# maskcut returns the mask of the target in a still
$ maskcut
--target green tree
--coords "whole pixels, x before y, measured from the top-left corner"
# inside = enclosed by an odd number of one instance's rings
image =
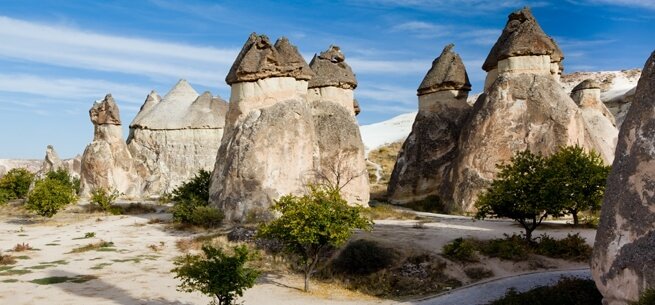
[[[548,182],[546,159],[539,154],[534,154],[526,149],[512,157],[510,164],[497,165],[500,171],[488,190],[480,195],[475,205],[478,210],[475,216],[478,220],[490,217],[506,217],[517,221],[525,230],[525,237],[527,241],[532,241],[532,233],[548,215],[555,216],[560,216],[560,208],[552,198],[552,193],[547,191],[544,186]]]
[[[80,182],[79,178],[72,177],[66,169],[61,168],[56,170],[47,172],[45,178],[48,179],[57,180],[70,189],[76,194],[78,194],[80,189]]]
[[[201,226],[206,227],[215,227],[220,225],[224,217],[223,212],[215,208],[208,206],[209,202],[209,190],[211,177],[211,173],[201,169],[193,178],[185,182],[173,191],[169,199],[175,202],[172,211],[173,219],[181,223]]]
[[[372,223],[370,219],[362,216],[360,207],[350,207],[335,188],[323,188],[316,186],[309,186],[309,193],[301,197],[290,195],[284,196],[274,203],[272,210],[282,215],[270,223],[261,225],[258,233],[259,237],[279,240],[283,243],[286,252],[299,258],[304,274],[304,290],[309,292],[309,280],[328,249],[341,246],[353,235],[355,229],[361,229],[370,230]]]
[[[246,264],[252,256],[245,245],[239,246],[233,248],[234,255],[226,254],[222,249],[214,247],[210,245],[203,245],[202,248],[203,255],[187,255],[177,258],[174,262],[175,268],[171,271],[177,274],[174,278],[179,278],[183,282],[177,287],[181,291],[189,292],[198,291],[216,299],[217,303],[213,302],[210,304],[227,305],[231,305],[235,303],[236,298],[242,296],[244,291],[254,285],[259,273],[257,270],[246,267]]]
[[[572,215],[575,226],[579,223],[578,213],[587,210],[595,211],[600,209],[604,193],[606,181],[610,171],[610,166],[605,166],[599,154],[595,152],[586,153],[582,147],[575,145],[561,148],[558,152],[552,155],[547,159],[548,177],[548,191],[555,192],[551,196],[559,202],[564,212]]]
[[[33,181],[35,176],[34,174],[23,168],[14,168],[7,172],[0,180],[0,203],[3,203],[9,200],[26,198],[25,197],[29,191],[29,187]]]
[[[68,204],[75,202],[77,198],[73,190],[70,185],[68,185],[57,179],[47,178],[36,182],[34,187],[28,196],[26,204],[26,209],[34,212],[43,217],[51,217]]]

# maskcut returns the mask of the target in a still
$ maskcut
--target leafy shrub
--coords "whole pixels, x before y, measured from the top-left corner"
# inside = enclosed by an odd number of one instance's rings
[[[111,190],[101,187],[99,188],[95,188],[91,191],[91,195],[90,202],[96,205],[101,209],[106,212],[112,212],[112,206],[116,199],[119,197],[120,193],[116,190]]]
[[[26,205],[26,209],[34,212],[41,216],[47,217],[51,217],[68,204],[74,203],[77,199],[71,186],[63,183],[57,179],[48,178],[36,182],[33,190],[29,193]]]
[[[490,303],[490,305],[522,305],[526,304],[535,305],[549,305],[553,304],[564,305],[597,305],[602,303],[602,296],[597,289],[593,280],[567,278],[563,278],[554,286],[546,286],[533,289],[523,293],[519,293],[512,289],[508,290],[507,294],[501,299]]]
[[[197,200],[201,202],[207,202],[209,199],[209,189],[210,185],[211,173],[205,170],[201,169],[195,176],[172,191],[171,198],[172,201]]]
[[[205,227],[216,227],[220,226],[224,218],[224,213],[221,211],[215,208],[207,206],[198,206],[192,211],[188,221],[189,224]]]
[[[10,200],[16,199],[20,199],[25,198],[29,190],[29,187],[33,181],[35,176],[34,174],[23,168],[14,168],[7,172],[0,180],[0,204]]]
[[[377,242],[369,240],[359,239],[348,244],[333,262],[334,267],[341,272],[349,274],[366,275],[376,272],[382,269],[390,267],[396,261],[398,254],[394,249],[382,246]]]
[[[465,274],[471,279],[475,281],[487,278],[494,276],[494,272],[490,270],[483,267],[472,267],[464,269]]]
[[[227,255],[222,249],[207,245],[202,246],[203,255],[187,255],[176,259],[174,263],[176,267],[171,271],[177,274],[174,276],[183,282],[177,288],[182,291],[189,292],[198,291],[202,293],[218,300],[217,304],[222,305],[229,305],[234,304],[237,297],[242,296],[244,291],[254,285],[259,272],[246,266],[247,262],[251,259],[251,254],[246,246],[233,247],[234,255]]]
[[[181,185],[172,192],[170,199],[175,202],[172,209],[173,219],[178,222],[185,224],[213,227],[219,225],[225,216],[219,210],[208,207],[210,179],[212,174],[207,171],[201,169],[194,177]]]
[[[448,258],[456,261],[465,262],[474,262],[478,261],[476,253],[476,246],[473,241],[466,239],[458,238],[443,246],[443,255]]]
[[[479,251],[483,254],[490,257],[495,257],[507,260],[518,261],[526,260],[528,258],[530,251],[529,245],[523,237],[519,235],[514,234],[510,236],[506,235],[504,239],[494,239],[486,241],[481,241],[479,247]]]
[[[590,259],[593,249],[588,245],[583,237],[582,237],[578,233],[571,235],[569,233],[565,239],[557,240],[545,234],[541,235],[535,250],[535,253],[550,257],[570,260],[581,261]]]
[[[66,169],[60,168],[60,169],[46,173],[46,179],[50,179],[60,181],[64,185],[70,189],[76,194],[78,194],[80,190],[80,182],[79,178],[72,177]]]
[[[648,289],[643,293],[638,301],[631,304],[632,305],[655,305],[655,289]]]

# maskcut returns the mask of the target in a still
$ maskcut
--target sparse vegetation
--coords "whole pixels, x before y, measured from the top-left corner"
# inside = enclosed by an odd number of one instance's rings
[[[493,277],[494,275],[493,271],[490,270],[483,267],[471,267],[464,269],[465,274],[472,280],[474,281],[478,281],[486,278]]]
[[[568,234],[566,238],[559,240],[553,238],[545,234],[541,235],[537,246],[535,252],[542,255],[550,257],[576,261],[582,261],[589,260],[593,250],[578,233],[572,235]]]
[[[112,242],[102,241],[102,240],[96,243],[91,243],[81,247],[75,248],[68,253],[80,253],[94,250],[101,251],[114,247],[114,243]]]
[[[512,234],[514,235],[505,235],[505,238],[494,239],[485,241],[478,241],[477,246],[480,253],[489,257],[495,257],[506,260],[521,261],[525,260],[529,257],[530,251],[530,245],[523,236]]]
[[[247,267],[246,264],[252,259],[252,255],[246,246],[237,246],[232,249],[233,253],[232,255],[225,253],[222,249],[214,247],[210,245],[203,245],[202,249],[203,255],[186,255],[175,260],[174,263],[176,267],[171,271],[177,274],[174,276],[183,282],[178,286],[179,291],[192,292],[197,291],[216,299],[214,304],[223,305],[228,305],[235,304],[236,299],[241,296],[245,290],[253,286],[259,274],[257,270]]]
[[[103,187],[94,188],[91,192],[90,203],[97,205],[100,209],[104,211],[115,215],[120,214],[120,210],[113,206],[116,199],[120,196],[120,192],[114,189],[110,190]]]
[[[208,206],[209,196],[209,190],[211,173],[201,169],[194,177],[177,188],[171,193],[170,200],[175,203],[172,209],[173,219],[179,223],[204,227],[215,227],[220,226],[224,217],[223,212],[215,208]]]
[[[16,258],[13,256],[9,254],[1,254],[0,252],[0,266],[7,265],[11,265],[16,263]]]
[[[381,246],[378,242],[362,239],[347,244],[332,264],[336,271],[347,274],[360,275],[367,275],[392,266],[399,257],[399,253],[392,248]]]
[[[397,158],[398,153],[403,145],[402,141],[390,144],[371,151],[368,154],[368,159],[369,161],[379,165],[381,169],[381,176],[379,181],[377,181],[376,173],[376,169],[373,165],[369,164],[367,166],[371,189],[371,199],[385,199],[386,197],[387,186]]]
[[[514,290],[508,290],[507,294],[502,299],[494,301],[489,305],[521,305],[525,304],[536,305],[549,305],[553,304],[564,305],[600,305],[602,302],[602,296],[597,289],[593,280],[566,278],[562,278],[556,285],[540,287],[533,289],[523,293],[519,293]]]
[[[476,246],[474,242],[468,239],[458,238],[443,246],[443,255],[448,258],[455,261],[464,262],[476,262],[479,260],[476,254]]]
[[[655,289],[648,289],[641,295],[639,300],[638,301],[631,304],[632,305],[655,305]]]
[[[20,252],[32,250],[34,249],[27,243],[18,243],[20,244],[16,244],[12,250],[12,251],[16,252]]]
[[[402,219],[400,220],[409,219],[416,219],[417,217],[416,215],[410,212],[402,211],[388,204],[377,204],[363,210],[363,214],[370,218],[375,220],[380,219]]]
[[[35,175],[27,170],[22,168],[16,168],[8,171],[0,180],[0,204],[6,203],[7,201],[15,199],[21,199],[25,198],[28,192],[30,186],[34,179]]]

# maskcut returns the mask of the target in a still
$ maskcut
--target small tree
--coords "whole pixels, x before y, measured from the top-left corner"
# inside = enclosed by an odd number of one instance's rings
[[[7,172],[0,180],[0,203],[3,203],[9,200],[25,198],[28,193],[30,186],[34,179],[35,175],[27,170],[23,168],[14,168]]]
[[[309,281],[319,263],[329,248],[341,246],[351,237],[355,229],[364,229],[369,230],[372,226],[372,221],[361,215],[361,207],[350,207],[336,189],[309,186],[309,194],[299,197],[291,195],[284,196],[273,204],[272,210],[281,214],[279,218],[269,223],[261,226],[258,233],[260,237],[280,240],[284,245],[286,252],[299,258],[304,274],[304,290],[309,292]]]
[[[575,225],[579,224],[578,213],[587,210],[595,211],[600,209],[604,193],[606,181],[610,171],[610,166],[605,166],[599,154],[593,151],[589,153],[585,152],[582,147],[575,145],[561,148],[558,152],[552,155],[547,159],[548,175],[548,190],[554,193],[552,197],[556,199],[561,205],[562,210],[566,213],[572,215]]]
[[[171,271],[177,274],[174,278],[179,278],[183,282],[177,287],[181,291],[189,292],[198,291],[215,299],[218,301],[210,304],[227,305],[231,305],[235,303],[236,298],[242,296],[244,291],[254,285],[259,273],[257,270],[246,267],[246,264],[251,257],[249,250],[245,245],[233,247],[234,255],[227,255],[222,249],[214,247],[210,245],[203,245],[202,248],[203,255],[187,255],[176,259],[174,263],[176,267]]]
[[[57,180],[70,189],[76,194],[78,194],[80,190],[80,182],[79,178],[72,177],[66,169],[61,168],[56,170],[47,172],[45,178],[48,179]]]
[[[55,214],[62,208],[74,202],[78,199],[70,185],[67,185],[57,179],[47,178],[43,180],[37,181],[33,189],[29,194],[26,204],[26,209],[34,212],[43,217],[51,217]]]
[[[115,189],[110,190],[102,187],[97,187],[99,188],[94,188],[91,192],[90,203],[95,204],[104,211],[114,214],[119,211],[114,207],[112,206],[115,201],[121,194]]]
[[[214,227],[220,225],[224,217],[223,212],[215,208],[209,206],[209,190],[211,177],[211,173],[201,169],[195,176],[181,185],[172,192],[170,199],[175,202],[172,211],[173,219],[181,223],[201,226],[206,227]]]
[[[546,191],[544,186],[547,182],[546,161],[540,154],[534,154],[526,149],[512,157],[511,164],[498,165],[500,171],[488,190],[480,195],[475,205],[478,211],[475,217],[480,220],[489,217],[506,217],[517,221],[525,230],[525,237],[527,241],[532,241],[532,233],[548,215],[555,216],[560,215],[559,207],[552,198],[552,193]]]

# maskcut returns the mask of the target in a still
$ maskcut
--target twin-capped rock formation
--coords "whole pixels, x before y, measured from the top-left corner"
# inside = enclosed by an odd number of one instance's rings
[[[246,42],[226,77],[226,82],[232,87],[224,134],[217,156],[210,189],[210,202],[225,212],[226,218],[231,221],[242,221],[251,213],[265,213],[272,202],[286,194],[304,194],[307,183],[316,183],[317,176],[333,178],[327,165],[334,165],[331,161],[343,159],[341,174],[351,171],[357,175],[363,161],[363,147],[354,118],[355,111],[352,90],[357,85],[354,76],[336,47],[320,54],[313,64],[319,74],[326,77],[312,84],[311,94],[312,98],[308,98],[308,84],[316,74],[304,60],[296,48],[284,37],[272,44],[266,36],[253,33]],[[352,202],[367,205],[369,185],[356,176],[343,189],[346,197]],[[328,138],[316,140],[333,132]],[[327,140],[333,145],[338,147],[328,147]]]
[[[63,160],[59,158],[59,156],[52,145],[48,145],[46,149],[46,154],[42,163],[41,167],[37,173],[38,178],[43,178],[49,171],[65,170],[73,177],[79,178],[81,169],[81,156],[77,155],[75,158]]]
[[[604,297],[603,305],[626,305],[638,300],[639,296],[647,289],[655,289],[655,112],[655,51],[647,61],[637,87],[634,100],[619,133],[615,159],[608,180],[601,212],[601,218],[597,232],[591,266],[592,274],[597,286]]]
[[[94,103],[89,112],[91,120],[94,126],[94,135],[93,142],[87,146],[82,156],[81,165],[80,194],[84,197],[88,196],[94,188],[114,189],[127,196],[138,196],[140,192],[140,179],[136,171],[132,157],[122,137],[122,128],[118,107],[109,93],[102,101]]]
[[[141,194],[145,196],[156,196],[166,192],[170,192],[183,182],[191,178],[201,169],[210,171],[213,169],[219,144],[222,137],[227,109],[227,103],[219,97],[214,97],[208,92],[199,95],[189,84],[186,80],[181,80],[162,98],[154,91],[149,94],[139,112],[130,125],[130,132],[127,142],[129,150],[136,162],[138,174],[143,179]]]
[[[417,91],[419,102],[419,111],[412,127],[412,131],[404,143],[398,157],[391,176],[388,188],[388,196],[392,202],[400,204],[424,199],[429,196],[446,193],[451,174],[453,162],[457,156],[460,132],[472,108],[466,101],[471,87],[465,67],[459,55],[454,52],[452,44],[445,47],[440,56],[433,61],[431,69],[427,73]]]
[[[369,183],[365,160],[365,151],[358,124],[354,116],[358,113],[354,100],[353,91],[357,87],[357,82],[351,68],[345,61],[345,57],[338,47],[330,46],[326,51],[314,56],[309,65],[316,75],[309,82],[308,99],[312,110],[314,126],[318,148],[319,159],[315,170],[318,183],[326,183],[341,190],[341,194],[348,202],[367,206],[369,199]]]

